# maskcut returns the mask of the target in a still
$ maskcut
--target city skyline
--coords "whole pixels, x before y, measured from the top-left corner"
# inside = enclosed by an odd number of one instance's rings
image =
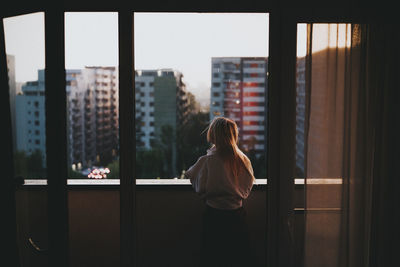
[[[198,13],[135,13],[135,69],[155,69],[170,68],[175,69],[183,73],[183,79],[189,90],[199,98],[209,97],[211,82],[211,58],[221,56],[268,56],[268,13],[226,13],[222,14]],[[65,17],[65,56],[66,69],[82,69],[86,66],[118,66],[118,18],[116,12],[66,12]],[[16,56],[16,82],[22,82],[37,80],[37,69],[44,69],[44,17],[43,12],[4,19],[7,53]]]

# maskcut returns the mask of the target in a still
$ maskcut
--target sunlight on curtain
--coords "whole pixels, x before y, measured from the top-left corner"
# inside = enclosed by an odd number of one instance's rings
[[[368,227],[363,219],[367,214],[363,207],[363,201],[369,186],[366,176],[366,163],[369,159],[365,156],[366,148],[365,143],[369,137],[367,128],[365,107],[366,99],[362,79],[365,58],[361,52],[360,25],[350,24],[308,24],[307,29],[307,53],[305,59],[305,104],[306,108],[305,137],[305,231],[304,266],[354,266],[363,266],[364,234]]]

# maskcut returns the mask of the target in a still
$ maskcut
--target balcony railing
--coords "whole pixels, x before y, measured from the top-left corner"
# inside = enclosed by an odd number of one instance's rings
[[[190,180],[188,179],[183,179],[174,178],[170,179],[136,179],[136,184],[139,185],[191,185]],[[90,179],[68,179],[67,184],[70,185],[120,185],[120,179],[98,179],[94,180]],[[306,184],[315,185],[338,185],[343,184],[342,178],[310,178],[306,180]],[[24,185],[28,186],[43,185],[47,185],[47,180],[43,179],[25,179]],[[305,178],[296,178],[294,182],[295,185],[300,185],[300,186],[305,184]],[[263,178],[264,179],[256,179],[255,185],[267,185],[267,179]]]

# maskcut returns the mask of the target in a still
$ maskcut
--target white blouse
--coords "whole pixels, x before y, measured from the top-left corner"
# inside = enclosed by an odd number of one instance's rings
[[[229,210],[236,209],[242,206],[242,200],[248,197],[252,188],[254,179],[254,175],[250,160],[248,158],[242,151],[238,150],[244,157],[246,165],[250,172],[243,167],[241,169],[238,176],[238,184],[235,183],[232,171],[225,166],[221,157],[216,152],[215,147],[207,150],[207,154],[199,158],[196,163],[185,172],[185,177],[190,180],[195,190],[201,197],[205,199],[207,205],[217,209],[222,209]]]

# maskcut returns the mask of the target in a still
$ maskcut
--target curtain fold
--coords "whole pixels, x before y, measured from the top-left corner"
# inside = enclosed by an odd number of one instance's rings
[[[399,196],[396,192],[399,188],[399,180],[400,176],[398,173],[400,144],[399,140],[400,132],[400,112],[398,105],[400,98],[400,83],[398,77],[398,63],[400,59],[400,54],[398,46],[400,40],[397,28],[394,24],[377,23],[370,26],[368,34],[367,65],[368,76],[367,89],[371,92],[370,99],[371,105],[376,104],[375,113],[370,110],[370,116],[374,118],[374,155],[372,168],[371,208],[370,246],[368,250],[368,259],[370,266],[400,266],[399,258],[397,257],[398,247],[395,237],[400,237],[399,229],[400,221],[396,213],[397,206],[400,202]]]
[[[385,167],[387,163],[387,147],[391,145],[385,141],[384,137],[390,127],[387,91],[394,86],[386,81],[395,79],[381,72],[388,70],[387,59],[381,50],[383,46],[376,43],[378,32],[371,25],[355,24],[309,24],[306,66],[305,162],[305,225],[304,266],[352,266],[385,266],[372,264],[377,258],[373,241],[381,240],[376,231],[382,222],[373,217],[382,213],[384,203],[382,185],[386,185]]]

